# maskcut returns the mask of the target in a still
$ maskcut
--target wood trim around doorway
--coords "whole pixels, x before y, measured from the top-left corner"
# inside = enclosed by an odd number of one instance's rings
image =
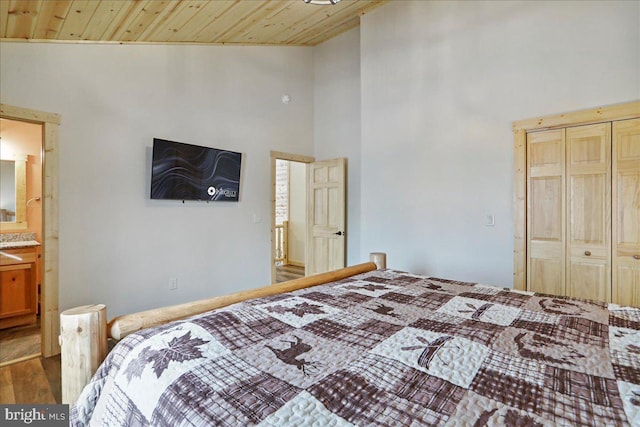
[[[526,290],[527,240],[526,230],[527,218],[526,169],[527,132],[566,127],[591,124],[635,118],[640,117],[640,101],[631,102],[566,113],[528,119],[513,122],[514,144],[514,259],[514,271],[513,288],[520,290]]]
[[[276,282],[276,270],[274,262],[275,256],[275,224],[276,220],[275,217],[276,195],[276,159],[298,162],[301,163],[311,163],[315,161],[314,157],[302,155],[286,153],[277,151],[270,151],[271,159],[271,216],[271,249],[270,268],[271,274],[270,281],[272,284]]]
[[[43,251],[42,271],[43,271],[41,292],[42,304],[41,330],[42,338],[41,356],[48,357],[61,353],[58,340],[59,330],[58,238],[58,135],[60,120],[59,114],[0,104],[0,117],[15,120],[41,124],[43,129],[42,141],[43,151],[42,161],[43,165],[43,231],[42,247]]]

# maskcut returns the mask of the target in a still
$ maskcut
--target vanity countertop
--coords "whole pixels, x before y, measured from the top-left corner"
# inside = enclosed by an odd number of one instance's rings
[[[39,242],[35,240],[27,240],[25,241],[12,241],[0,242],[0,249],[9,249],[22,248],[40,246]]]

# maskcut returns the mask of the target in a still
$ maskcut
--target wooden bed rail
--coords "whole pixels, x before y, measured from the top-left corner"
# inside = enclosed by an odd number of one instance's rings
[[[118,340],[133,332],[153,326],[159,325],[215,309],[224,307],[242,301],[293,291],[331,282],[376,269],[376,265],[369,262],[329,272],[301,278],[263,287],[207,299],[130,314],[117,317],[111,320],[108,325],[108,333],[111,338]]]
[[[117,341],[129,334],[149,327],[156,326],[247,300],[293,291],[339,280],[377,269],[376,263],[368,262],[333,271],[217,297],[120,316],[112,319],[106,327],[106,308],[103,304],[73,308],[61,313],[61,333],[60,337],[62,374],[62,403],[74,404],[83,387],[88,383],[107,353],[107,334]]]

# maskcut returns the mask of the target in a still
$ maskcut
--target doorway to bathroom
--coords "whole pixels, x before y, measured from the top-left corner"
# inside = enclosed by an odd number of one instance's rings
[[[0,265],[1,286],[0,291],[0,366],[10,364],[40,356],[42,344],[41,320],[42,306],[41,302],[42,272],[41,242],[43,241],[42,178],[43,128],[42,124],[4,118],[0,118],[0,248],[1,252]]]
[[[6,119],[40,126],[40,151],[39,155],[41,160],[40,175],[41,190],[40,199],[31,201],[27,209],[26,204],[33,196],[28,199],[24,198],[24,205],[16,206],[17,216],[19,206],[24,206],[25,216],[35,202],[39,206],[41,222],[40,226],[41,230],[37,256],[39,263],[39,270],[36,274],[40,281],[39,312],[41,345],[40,350],[42,357],[50,357],[60,353],[60,347],[58,341],[59,330],[58,277],[58,156],[58,137],[61,118],[59,114],[4,104],[0,104],[0,119]],[[27,227],[18,226],[16,230],[3,226],[0,230],[0,234],[27,231]],[[4,263],[11,263],[12,257],[1,256],[0,259],[5,259]],[[27,255],[25,261],[32,259]],[[1,250],[6,253],[11,251]],[[12,301],[11,297],[6,300]]]

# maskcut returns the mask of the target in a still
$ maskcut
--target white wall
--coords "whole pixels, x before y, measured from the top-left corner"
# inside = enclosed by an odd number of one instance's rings
[[[368,257],[362,259],[360,251],[360,186],[360,177],[361,164],[360,157],[360,38],[359,27],[315,47],[313,51],[314,75],[314,150],[316,161],[342,157],[347,157],[347,266],[367,261]]]
[[[511,123],[516,120],[640,99],[640,2],[485,2],[393,1],[363,16],[361,25],[362,133],[361,259],[372,250],[387,251],[389,267],[451,278],[511,286],[513,238],[513,158]],[[495,214],[496,227],[484,227],[485,214]]]
[[[77,305],[106,302],[110,318],[119,314],[231,292],[267,284],[270,276],[270,150],[313,155],[312,49],[284,47],[248,47],[3,43],[0,52],[0,102],[60,114],[59,155],[59,210],[60,310]],[[243,152],[240,203],[218,203],[159,201],[149,199],[151,144],[154,137]],[[169,291],[169,278],[178,278],[178,290]],[[289,106],[280,101],[283,93],[290,94],[293,100]],[[254,224],[254,214],[263,220]]]
[[[289,211],[288,258],[289,262],[298,265],[304,265],[305,261],[305,245],[306,223],[306,164],[295,162],[289,162],[290,167],[289,172]]]

